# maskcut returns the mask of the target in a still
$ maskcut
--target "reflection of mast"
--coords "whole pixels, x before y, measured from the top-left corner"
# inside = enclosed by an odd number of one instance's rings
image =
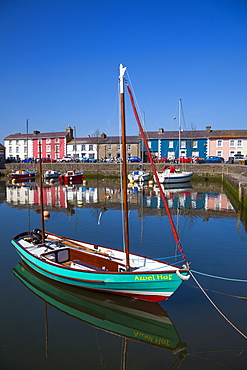
[[[47,304],[48,303],[44,302],[44,312],[45,328],[45,344],[46,354],[46,358],[48,358],[48,321],[47,308]]]
[[[122,364],[121,368],[122,370],[126,370],[127,368],[127,356],[128,344],[128,340],[125,338],[124,337],[123,348]]]

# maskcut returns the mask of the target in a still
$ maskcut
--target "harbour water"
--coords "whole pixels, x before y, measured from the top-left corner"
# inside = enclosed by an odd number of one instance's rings
[[[170,299],[159,304],[148,304],[126,299],[69,289],[53,284],[30,271],[22,262],[10,243],[11,238],[20,232],[40,226],[39,204],[39,188],[36,183],[10,184],[0,181],[1,254],[0,282],[1,290],[1,305],[0,368],[4,370],[69,369],[73,370],[124,369],[130,370],[171,369],[247,369],[247,323],[246,316],[247,294],[247,276],[246,272],[247,254],[247,240],[246,225],[220,186],[201,186],[166,190],[169,206],[193,275]],[[121,193],[118,183],[101,182],[74,186],[46,185],[44,191],[44,208],[50,212],[50,216],[45,222],[45,228],[56,234],[116,248],[122,248]],[[136,187],[129,190],[129,201],[130,247],[133,252],[157,258],[167,255],[167,246],[173,254],[175,248],[166,214],[158,192],[152,188],[142,190]],[[217,311],[213,304],[222,312]]]

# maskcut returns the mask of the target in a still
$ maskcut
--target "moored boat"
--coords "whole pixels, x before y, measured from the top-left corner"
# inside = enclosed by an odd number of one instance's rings
[[[174,168],[176,167],[169,165],[165,165],[161,172],[157,172],[160,183],[165,184],[182,183],[186,183],[190,180],[193,175],[193,172],[179,171],[181,170]]]
[[[60,174],[58,171],[52,170],[47,170],[43,175],[43,177],[45,180],[54,179],[58,178]]]
[[[137,169],[131,173],[128,174],[128,177],[129,181],[139,182],[143,182],[148,180],[150,175],[146,170],[141,169]]]
[[[85,178],[85,177],[82,172],[78,171],[70,170],[59,176],[59,179],[61,183],[67,184],[75,181],[79,181]]]
[[[25,179],[34,178],[36,174],[36,172],[34,171],[22,170],[18,170],[9,174],[8,175],[9,178],[14,179]]]

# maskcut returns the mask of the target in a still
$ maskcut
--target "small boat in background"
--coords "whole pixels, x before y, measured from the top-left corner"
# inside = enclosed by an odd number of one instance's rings
[[[189,172],[181,171],[172,166],[168,165],[166,165],[161,171],[157,173],[160,183],[165,184],[180,183],[184,183],[190,181],[191,177],[193,176],[193,172]]]
[[[142,168],[138,169],[129,174],[128,175],[128,180],[130,181],[139,182],[143,182],[148,180],[150,174],[144,169],[140,169]]]
[[[58,178],[60,174],[58,171],[51,170],[47,170],[43,175],[43,177],[46,181],[47,180],[55,178]]]
[[[84,179],[85,177],[82,172],[71,170],[70,170],[59,176],[59,179],[61,183],[66,184],[70,183],[74,181],[78,181]]]
[[[20,170],[18,170],[9,174],[8,175],[9,178],[14,179],[25,179],[34,178],[36,174],[36,172],[34,171]]]

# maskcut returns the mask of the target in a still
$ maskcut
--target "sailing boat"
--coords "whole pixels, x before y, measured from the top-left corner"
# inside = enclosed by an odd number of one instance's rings
[[[171,216],[170,211],[153,163],[150,150],[148,154],[160,191],[170,224],[177,248],[182,262],[175,264],[168,263],[162,256],[162,260],[154,259],[131,253],[129,249],[129,235],[128,216],[126,138],[125,125],[125,98],[124,94],[125,76],[125,68],[120,64],[120,74],[119,78],[122,134],[122,171],[125,250],[121,250],[59,236],[44,230],[44,222],[42,216],[41,220],[42,230],[37,229],[21,233],[14,237],[11,242],[22,259],[35,271],[53,280],[63,283],[100,292],[105,292],[156,302],[167,299],[177,290],[183,281],[189,279],[189,268]],[[127,86],[134,113],[145,144],[148,149],[147,141],[135,107],[130,87]],[[42,187],[40,193],[41,216],[43,215],[42,208]],[[167,261],[171,261],[169,255]]]
[[[165,165],[163,169],[158,174],[159,181],[164,184],[184,183],[189,182],[193,174],[193,172],[189,172],[181,171],[173,166],[171,165]],[[180,160],[180,158],[181,152],[180,154],[181,148],[181,117],[182,101],[183,100],[179,99],[179,129],[178,133],[179,137],[178,143],[179,142],[178,148],[179,154],[178,156]]]

